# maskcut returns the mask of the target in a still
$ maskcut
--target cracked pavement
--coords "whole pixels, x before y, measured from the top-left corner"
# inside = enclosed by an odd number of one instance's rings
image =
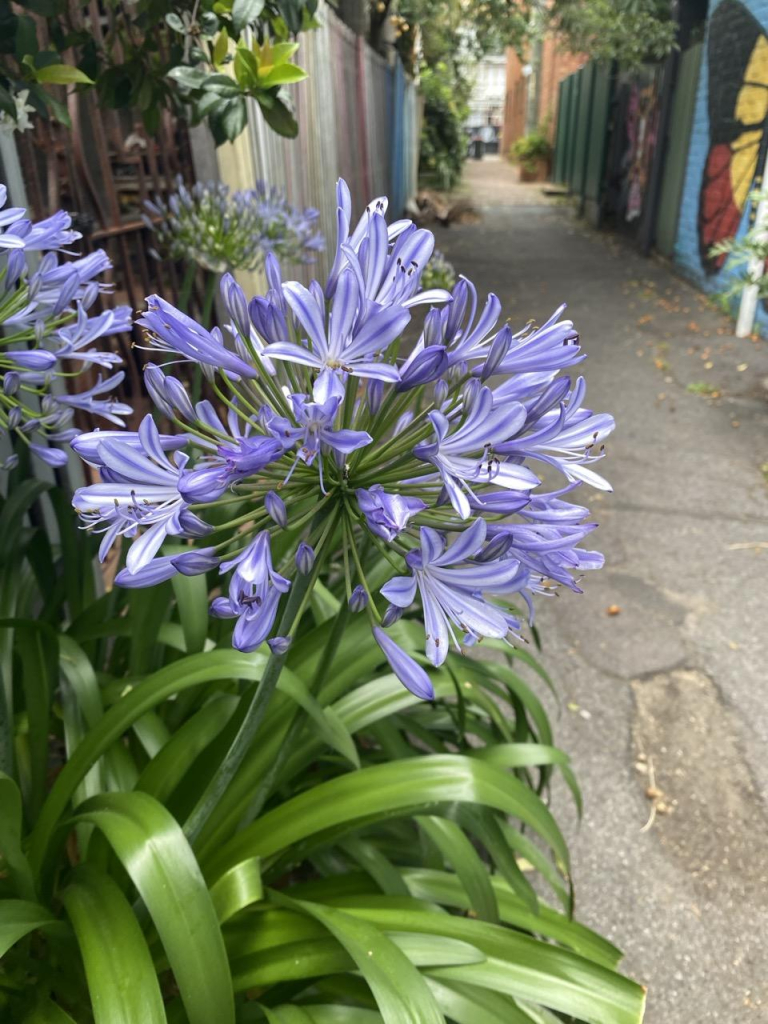
[[[592,545],[606,554],[606,569],[587,576],[583,597],[565,593],[538,606],[544,662],[562,697],[559,713],[553,706],[557,743],[571,755],[586,805],[580,826],[565,793],[555,792],[555,810],[572,848],[578,916],[625,950],[624,970],[649,987],[647,1024],[737,1024],[768,1020],[768,697],[766,693],[766,608],[768,604],[768,341],[734,339],[731,324],[661,261],[644,259],[616,236],[596,233],[574,217],[567,202],[545,199],[539,186],[519,186],[508,163],[490,159],[468,162],[464,187],[485,214],[480,224],[436,229],[437,245],[483,292],[496,291],[514,325],[545,318],[565,300],[590,358],[582,365],[591,408],[613,412],[618,425],[601,468],[614,485],[614,494],[580,491],[578,501],[589,505],[599,526]]]

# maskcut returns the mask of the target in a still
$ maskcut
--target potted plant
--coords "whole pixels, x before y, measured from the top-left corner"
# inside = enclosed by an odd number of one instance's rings
[[[545,181],[549,173],[552,151],[552,147],[543,127],[539,127],[532,132],[517,139],[511,148],[511,159],[519,165],[521,182]]]

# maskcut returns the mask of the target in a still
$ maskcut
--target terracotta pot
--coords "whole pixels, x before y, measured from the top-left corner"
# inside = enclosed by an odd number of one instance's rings
[[[549,159],[545,158],[539,158],[531,163],[523,163],[519,164],[520,182],[543,182],[547,180],[549,176]]]

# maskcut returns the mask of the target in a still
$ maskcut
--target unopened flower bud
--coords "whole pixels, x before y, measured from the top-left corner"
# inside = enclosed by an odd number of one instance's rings
[[[292,637],[290,636],[281,637],[277,636],[266,641],[273,655],[280,656],[286,653],[292,644]]]
[[[165,379],[165,395],[170,405],[178,411],[182,417],[189,421],[195,420],[195,411],[184,385],[176,378],[168,376]]]
[[[298,571],[303,575],[309,575],[312,571],[315,560],[315,553],[313,548],[303,541],[299,545],[296,552],[295,561]]]
[[[462,394],[464,412],[467,413],[471,412],[479,394],[481,387],[480,381],[474,378],[467,382]]]
[[[186,576],[194,576],[203,574],[217,567],[220,563],[221,559],[214,554],[214,548],[209,547],[197,550],[191,549],[171,558],[172,565],[181,573]]]
[[[449,384],[443,379],[441,379],[436,382],[434,390],[434,398],[435,404],[439,407],[447,400],[449,392]]]
[[[400,619],[404,613],[404,609],[394,605],[390,604],[386,609],[382,618],[382,625],[386,628],[392,625]]]
[[[284,529],[287,525],[288,520],[286,507],[284,502],[280,496],[274,491],[269,491],[265,497],[265,507],[268,513],[277,525]]]
[[[365,610],[368,604],[368,595],[362,585],[357,585],[354,589],[348,601],[350,611],[356,613]]]
[[[165,376],[160,367],[152,363],[147,363],[144,368],[144,381],[147,391],[156,407],[168,417],[173,417],[174,412],[165,395]]]
[[[6,396],[12,396],[16,394],[19,388],[20,382],[20,374],[16,371],[8,371],[3,378],[3,391]]]
[[[366,394],[368,407],[372,416],[376,415],[381,407],[384,391],[384,382],[376,379],[369,379],[367,386],[367,392]]]
[[[481,369],[480,375],[482,380],[485,381],[495,373],[508,353],[512,338],[512,332],[509,325],[505,325],[498,333],[492,343],[486,360]]]
[[[412,410],[408,410],[398,419],[393,429],[393,436],[397,436],[403,432],[410,424],[413,420],[414,416],[414,412]]]

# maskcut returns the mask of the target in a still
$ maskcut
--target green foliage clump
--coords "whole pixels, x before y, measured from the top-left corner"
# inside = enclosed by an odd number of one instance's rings
[[[547,135],[545,126],[540,126],[534,131],[517,139],[511,148],[510,153],[514,161],[520,164],[527,171],[531,172],[535,171],[537,162],[541,160],[550,160],[552,153],[552,146]]]
[[[470,90],[469,84],[454,67],[440,60],[433,68],[424,68],[421,79],[421,89],[424,100],[424,115],[421,139],[420,163],[419,168],[421,175],[432,181],[440,188],[447,190],[453,188],[460,179],[467,146],[463,125],[468,113],[467,103]]]
[[[440,250],[436,249],[422,275],[422,287],[426,289],[441,288],[447,290],[451,290],[457,279],[457,274],[455,268]]]
[[[637,67],[644,62],[663,59],[675,46],[677,28],[670,0],[555,0],[548,12],[550,22],[564,38],[570,51],[574,53],[585,53],[594,61],[616,61],[625,68]]]
[[[428,666],[437,700],[427,704],[406,690],[388,667],[363,617],[350,615],[341,573],[314,589],[274,693],[244,759],[205,820],[190,824],[264,679],[268,657],[229,648],[226,624],[208,616],[208,595],[218,578],[180,576],[147,590],[112,589],[98,596],[92,571],[93,538],[75,527],[66,493],[29,478],[22,465],[11,474],[7,500],[0,500],[0,670],[0,1019],[27,1024],[213,1024],[492,1024],[580,1019],[595,1024],[640,1024],[645,992],[615,971],[620,954],[609,942],[574,921],[568,849],[545,800],[556,772],[580,799],[566,756],[553,746],[550,722],[534,689],[549,679],[530,654],[489,641],[495,661],[449,656],[440,670]],[[405,619],[391,629],[399,644],[422,661],[423,628]],[[371,579],[382,575],[377,548],[359,552]],[[560,909],[548,906],[530,882],[534,870]],[[50,537],[45,522],[58,522],[58,537]]]
[[[740,298],[745,288],[749,286],[757,286],[759,299],[763,300],[768,298],[768,273],[764,270],[768,259],[768,231],[766,225],[755,223],[741,238],[731,237],[712,246],[708,253],[710,260],[725,254],[728,258],[728,267],[735,272],[729,279],[727,287],[716,293],[721,307],[727,313],[732,311],[735,304]],[[758,190],[750,193],[749,200],[757,206],[768,201],[768,195]],[[755,272],[749,264],[760,265],[760,270]]]
[[[53,118],[69,127],[70,117],[61,93],[51,92],[50,86],[76,86],[81,90],[95,89],[100,104],[109,109],[131,108],[140,112],[148,134],[159,130],[161,113],[165,108],[188,117],[193,124],[207,120],[217,143],[233,139],[246,127],[248,98],[255,99],[272,130],[292,138],[299,131],[283,87],[306,78],[306,72],[289,61],[299,46],[292,40],[301,32],[315,27],[316,0],[201,0],[193,5],[171,1],[140,0],[129,4],[108,4],[104,22],[96,33],[81,5],[64,0],[36,0],[15,4],[0,0],[0,115],[22,127],[27,126],[26,105],[41,116]],[[232,62],[235,78],[225,72]]]

